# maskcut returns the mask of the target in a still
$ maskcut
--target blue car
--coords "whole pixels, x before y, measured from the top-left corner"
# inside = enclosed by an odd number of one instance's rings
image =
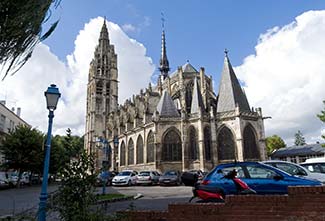
[[[216,167],[205,177],[201,183],[203,185],[220,188],[225,195],[233,194],[237,194],[237,189],[233,181],[224,177],[227,174],[235,169],[237,172],[237,177],[246,183],[251,189],[255,190],[257,194],[288,194],[288,186],[297,186],[303,185],[314,186],[321,185],[320,181],[306,179],[293,176],[283,171],[273,167],[266,165],[262,163],[254,162],[237,162],[233,163],[221,164]]]

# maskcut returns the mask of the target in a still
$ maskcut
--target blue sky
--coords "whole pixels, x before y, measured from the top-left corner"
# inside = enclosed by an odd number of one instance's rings
[[[146,46],[147,53],[153,60],[154,64],[158,64],[160,53],[161,31],[161,12],[164,12],[168,56],[172,70],[183,64],[188,60],[196,67],[202,66],[206,68],[206,72],[212,75],[218,81],[223,62],[223,51],[227,47],[233,65],[236,66],[241,64],[247,55],[254,53],[254,48],[260,34],[275,26],[282,26],[292,22],[296,16],[306,11],[325,8],[325,1],[304,1],[290,0],[282,1],[278,0],[270,1],[251,0],[247,1],[231,0],[223,1],[167,0],[163,1],[141,0],[128,1],[124,0],[97,0],[91,1],[63,0],[57,10],[53,11],[53,19],[60,17],[60,23],[53,35],[45,42],[60,59],[64,60],[66,55],[70,54],[74,48],[73,42],[79,32],[90,19],[99,16],[105,16],[108,20],[120,25],[129,24],[140,29],[136,31],[128,31],[127,34]]]
[[[305,135],[307,143],[322,141],[321,134],[325,134],[325,127],[316,116],[324,108],[322,102],[325,98],[325,60],[325,0],[305,1],[292,0],[262,1],[258,0],[244,1],[221,1],[167,0],[163,1],[141,0],[98,0],[90,1],[62,0],[60,6],[52,12],[52,18],[45,24],[44,29],[59,18],[60,22],[55,31],[49,38],[36,47],[32,57],[18,73],[0,82],[0,99],[6,99],[9,107],[22,107],[22,118],[44,132],[47,126],[44,92],[51,83],[57,84],[62,94],[56,113],[54,134],[64,134],[68,127],[76,134],[83,135],[85,126],[86,89],[89,66],[104,18],[106,16],[111,43],[115,45],[115,50],[118,56],[119,82],[119,104],[123,102],[141,89],[146,87],[151,80],[154,85],[160,56],[161,44],[161,12],[164,12],[168,58],[172,72],[188,60],[196,68],[205,67],[206,72],[214,78],[214,92],[218,93],[219,80],[224,58],[224,48],[228,49],[231,62],[239,79],[242,83],[251,107],[262,107],[264,115],[273,117],[265,122],[266,137],[276,134],[282,137],[290,147],[293,143],[294,135],[299,129]]]

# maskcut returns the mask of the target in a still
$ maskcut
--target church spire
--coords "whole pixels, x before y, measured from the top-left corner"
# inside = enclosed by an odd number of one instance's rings
[[[169,69],[170,71],[169,64],[167,57],[166,48],[165,33],[164,26],[164,22],[163,13],[162,16],[162,39],[161,52],[160,65],[159,69],[161,73],[162,78],[165,79],[168,75]]]
[[[106,24],[106,18],[105,16],[104,21],[100,34],[99,40],[107,40],[109,39],[108,34],[108,32]]]
[[[231,64],[228,57],[228,51],[229,50],[225,49],[225,54],[223,71],[222,71],[220,84],[219,89],[218,101],[217,106],[217,112],[233,111],[234,110],[238,107],[240,112],[241,111],[250,112],[250,109],[249,104],[246,97],[235,74]]]

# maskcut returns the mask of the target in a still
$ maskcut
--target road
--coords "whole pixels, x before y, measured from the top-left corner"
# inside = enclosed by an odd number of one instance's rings
[[[188,202],[192,194],[191,191],[191,187],[181,186],[168,186],[164,187],[156,186],[132,186],[130,187],[106,187],[106,193],[119,193],[130,196],[134,196],[140,193],[144,196],[138,200],[133,200],[109,203],[107,207],[107,212],[110,213],[120,210],[128,209],[132,206],[134,209],[141,210],[167,210],[169,203]],[[0,216],[18,213],[32,208],[37,209],[39,201],[39,195],[41,190],[41,186],[33,186],[31,187],[25,187],[18,189],[14,189],[0,190]],[[47,188],[49,193],[54,191],[59,187],[56,185],[51,185]],[[101,193],[102,189],[97,187],[97,192]]]

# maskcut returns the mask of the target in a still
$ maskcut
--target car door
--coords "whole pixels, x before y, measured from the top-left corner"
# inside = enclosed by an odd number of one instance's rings
[[[243,179],[244,177],[245,179],[245,175],[241,166],[237,165],[236,166],[232,165],[234,166],[230,166],[222,168],[222,173],[216,176],[213,176],[213,182],[214,182],[221,187],[225,192],[225,194],[237,194],[237,192],[238,192],[235,184],[232,179],[228,179],[223,177],[233,170],[236,170],[237,172],[237,178]]]
[[[137,176],[135,175],[138,175],[134,172],[132,172],[130,176],[131,176],[130,178],[131,180],[131,182],[134,186],[136,184]]]
[[[242,180],[247,183],[247,185],[258,193],[261,194],[276,194],[287,193],[287,181],[280,179],[282,175],[269,168],[262,165],[256,164],[258,165],[247,165],[246,168],[249,177]]]

